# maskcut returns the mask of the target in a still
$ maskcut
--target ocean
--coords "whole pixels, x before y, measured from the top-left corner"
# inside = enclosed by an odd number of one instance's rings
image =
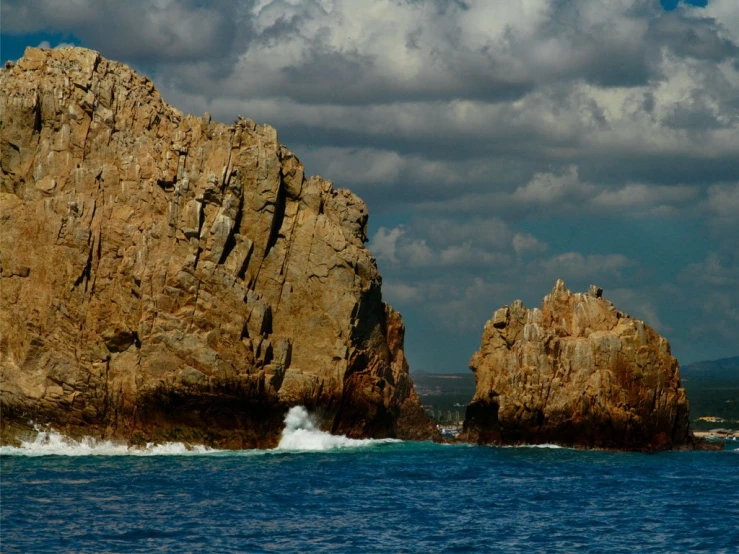
[[[626,552],[739,552],[739,451],[727,445],[723,452],[669,452],[654,454],[574,450],[550,446],[505,448],[377,440],[352,440],[319,432],[303,409],[292,409],[279,447],[266,451],[222,451],[168,444],[137,449],[93,440],[75,442],[52,432],[41,433],[33,443],[0,448],[0,549],[3,553],[254,552]]]

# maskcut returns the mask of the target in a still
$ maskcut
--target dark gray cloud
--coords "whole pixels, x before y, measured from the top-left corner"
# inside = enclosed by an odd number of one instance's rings
[[[233,56],[233,48],[244,45],[243,41],[236,41],[237,35],[248,35],[248,18],[238,23],[236,4],[228,2],[205,2],[194,0],[164,0],[156,2],[133,0],[122,2],[111,0],[4,0],[2,7],[3,32],[13,34],[49,31],[71,33],[87,44],[102,51],[110,58],[142,63],[154,67],[161,63],[181,63],[203,61],[218,63]]]
[[[656,44],[666,44],[677,55],[681,57],[688,57],[717,63],[728,59],[735,60],[739,54],[739,46],[730,39],[721,35],[720,23],[713,18],[705,17],[696,17],[687,19],[679,11],[668,13],[654,20],[652,27]]]

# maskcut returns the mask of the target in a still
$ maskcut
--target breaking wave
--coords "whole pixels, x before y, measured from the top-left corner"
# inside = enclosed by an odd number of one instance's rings
[[[320,430],[306,409],[300,405],[290,409],[285,418],[285,426],[278,446],[272,450],[221,450],[199,445],[192,445],[176,442],[169,442],[161,444],[149,443],[144,446],[130,446],[124,443],[87,437],[77,440],[61,434],[53,430],[45,430],[35,427],[37,434],[33,440],[21,441],[20,446],[0,446],[0,455],[37,457],[44,456],[172,456],[233,455],[245,456],[271,453],[292,452],[314,452],[368,447],[386,443],[403,442],[393,439],[352,439],[345,436],[337,436]]]
[[[285,418],[285,427],[280,441],[276,449],[278,451],[291,451],[310,452],[352,448],[359,448],[389,443],[402,442],[396,439],[352,439],[342,435],[333,435],[319,429],[306,409],[302,406],[295,406],[290,409]]]

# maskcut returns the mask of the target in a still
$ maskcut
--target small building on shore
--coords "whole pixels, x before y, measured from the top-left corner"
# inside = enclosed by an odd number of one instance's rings
[[[703,416],[696,419],[699,421],[703,421],[717,423],[725,422],[726,421],[722,418],[714,416]]]

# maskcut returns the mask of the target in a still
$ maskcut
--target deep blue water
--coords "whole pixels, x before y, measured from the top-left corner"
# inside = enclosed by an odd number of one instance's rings
[[[27,456],[1,449],[1,537],[3,553],[30,552],[522,552],[739,552],[739,451],[644,454],[537,448],[502,448],[406,443],[323,444],[320,451],[222,452],[137,456],[127,455]]]

